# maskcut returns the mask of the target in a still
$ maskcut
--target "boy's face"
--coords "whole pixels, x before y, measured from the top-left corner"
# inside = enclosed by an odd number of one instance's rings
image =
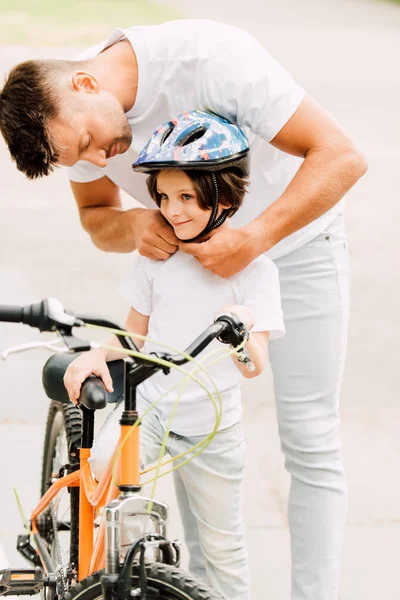
[[[160,210],[164,217],[172,226],[177,237],[182,240],[188,240],[196,237],[204,230],[208,223],[210,217],[211,209],[204,209],[199,206],[197,195],[195,189],[191,180],[185,172],[181,170],[170,169],[161,171],[157,177],[157,190],[161,197]]]

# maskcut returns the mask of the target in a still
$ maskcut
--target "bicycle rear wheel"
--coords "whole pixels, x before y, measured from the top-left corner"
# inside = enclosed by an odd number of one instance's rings
[[[147,600],[223,600],[221,596],[211,588],[211,587],[182,570],[169,565],[158,563],[150,563],[146,565],[146,571],[148,587]],[[65,596],[65,600],[100,600],[103,598],[101,582],[100,579],[103,572],[97,572],[90,576],[84,579],[78,584],[71,588],[67,595]],[[134,563],[133,568],[131,596],[139,599],[141,598],[139,589],[138,566]],[[138,595],[133,592],[137,590]]]
[[[49,408],[45,436],[42,467],[41,494],[45,493],[62,469],[67,465],[66,472],[72,472],[74,464],[78,466],[79,462],[79,447],[82,434],[82,412],[71,404],[62,404],[53,400]],[[79,498],[79,487],[74,487],[69,489],[65,488],[60,491],[48,510],[40,516],[37,523],[39,532],[48,544],[49,551],[56,565],[62,564],[65,569],[77,567],[78,561]]]

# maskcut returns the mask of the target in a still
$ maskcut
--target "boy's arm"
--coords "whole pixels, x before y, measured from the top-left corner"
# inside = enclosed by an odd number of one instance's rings
[[[241,305],[224,306],[224,311],[235,313],[250,332],[250,336],[245,345],[247,351],[255,368],[254,371],[249,371],[245,364],[241,363],[235,355],[232,355],[232,360],[241,373],[246,378],[252,378],[261,374],[264,369],[268,353],[269,331],[263,331],[251,333],[251,330],[254,325],[253,317],[251,311],[248,307]]]
[[[262,332],[250,333],[249,339],[246,343],[245,347],[250,356],[252,362],[255,368],[255,371],[249,371],[245,364],[241,363],[233,354],[233,361],[241,373],[245,378],[252,378],[258,376],[263,372],[268,354],[268,350],[269,332]]]
[[[64,384],[68,392],[71,402],[76,404],[79,399],[81,387],[86,378],[93,374],[101,378],[108,392],[113,392],[113,386],[109,370],[106,363],[123,358],[124,354],[115,350],[109,350],[105,348],[99,348],[82,354],[69,364],[64,376]],[[146,336],[148,329],[149,316],[144,315],[131,308],[126,321],[126,330],[130,332]],[[103,344],[107,346],[120,346],[118,338],[115,335]],[[136,343],[140,349],[143,345],[143,341],[139,340]]]
[[[144,336],[148,333],[148,328],[149,316],[141,314],[132,307],[131,307],[127,318],[125,324],[126,331]],[[109,350],[101,348],[98,351],[102,357],[106,362],[110,362],[114,360],[117,360],[123,357],[122,353],[116,350]],[[104,342],[104,345],[109,346],[121,346],[121,345],[117,336],[113,336],[108,341]],[[134,338],[134,342],[140,350],[143,346],[145,341]]]

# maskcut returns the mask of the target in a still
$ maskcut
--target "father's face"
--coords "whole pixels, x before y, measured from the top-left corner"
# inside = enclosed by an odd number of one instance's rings
[[[112,94],[106,91],[87,83],[87,78],[85,83],[71,92],[67,93],[64,99],[58,116],[49,123],[50,136],[59,155],[58,164],[62,166],[71,166],[79,160],[85,160],[101,168],[105,167],[108,159],[118,154],[124,153],[130,146],[132,139],[131,129],[122,106]]]

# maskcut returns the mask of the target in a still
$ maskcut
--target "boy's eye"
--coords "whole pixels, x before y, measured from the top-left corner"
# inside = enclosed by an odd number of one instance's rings
[[[161,198],[159,199],[164,200],[168,199],[168,196],[166,194],[162,194],[161,192],[160,197]]]
[[[193,198],[193,196],[189,194],[183,194],[182,196],[184,200],[189,200]]]

